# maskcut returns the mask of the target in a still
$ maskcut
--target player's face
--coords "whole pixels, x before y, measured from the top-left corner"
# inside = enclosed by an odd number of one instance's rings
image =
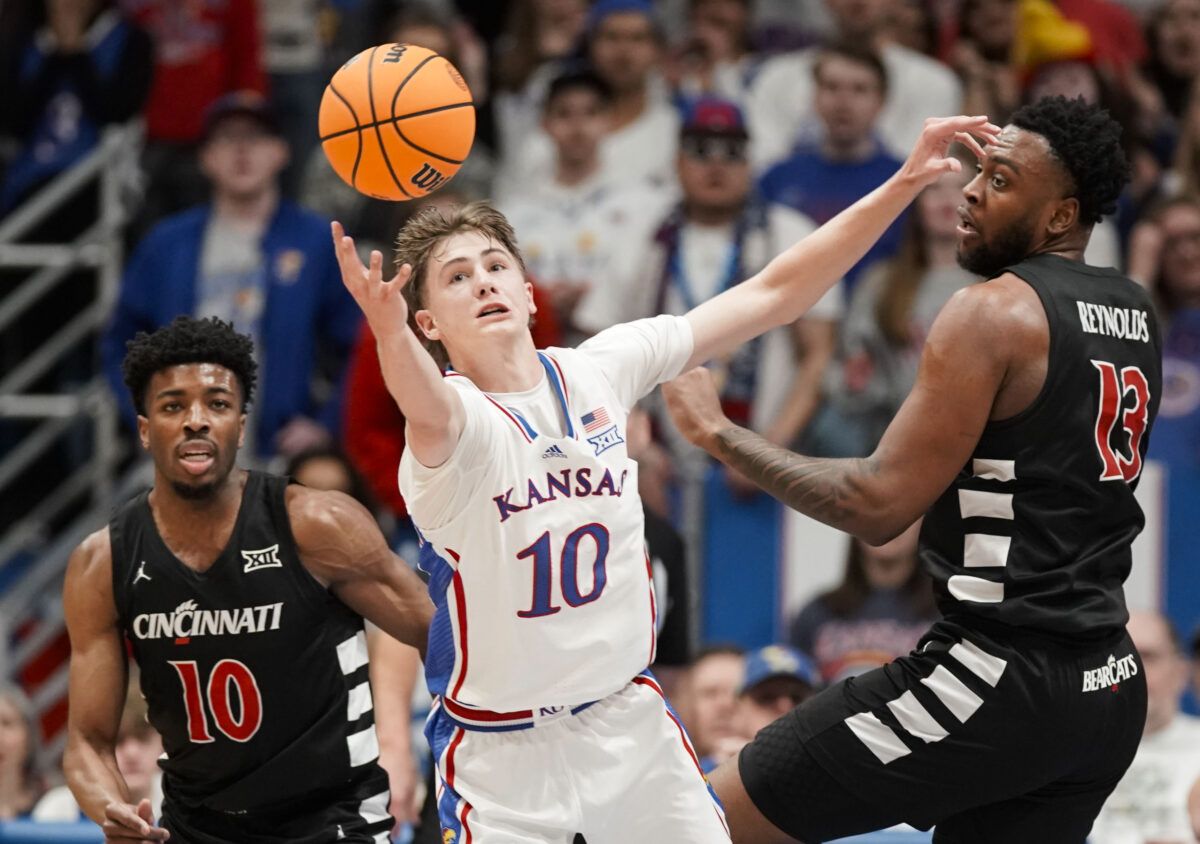
[[[682,138],[678,160],[678,174],[685,201],[690,205],[706,209],[726,211],[737,208],[744,203],[751,189],[751,176],[747,156],[747,142],[742,138],[713,135]]]
[[[641,12],[630,11],[610,13],[598,24],[592,37],[590,51],[592,63],[597,74],[618,92],[636,90],[642,86],[659,58],[658,43],[651,20]]]
[[[604,102],[595,91],[583,87],[565,90],[547,105],[543,121],[543,127],[554,143],[560,158],[574,158],[580,160],[590,160],[596,153],[601,139],[609,128],[609,114]]]
[[[1167,208],[1161,218],[1160,224],[1163,236],[1163,245],[1161,263],[1161,282],[1175,301],[1200,302],[1200,206],[1189,204],[1179,204]]]
[[[0,773],[6,777],[6,782],[12,776],[21,772],[30,751],[30,740],[24,720],[15,705],[7,699],[0,697]]]
[[[467,231],[450,236],[431,254],[427,264],[423,300],[426,307],[415,314],[417,323],[429,338],[442,342],[453,361],[456,350],[529,331],[529,318],[536,310],[532,296],[532,289],[515,258],[501,245],[480,231]]]
[[[203,170],[211,181],[215,192],[237,199],[252,198],[273,187],[279,174],[287,164],[289,156],[286,143],[269,133],[257,119],[248,116],[232,115],[221,119],[201,149],[200,160]]]
[[[142,447],[150,452],[158,475],[181,497],[193,500],[210,498],[229,476],[244,438],[245,417],[240,385],[235,374],[225,367],[210,362],[172,366],[155,373],[150,380],[145,397],[146,415],[137,417]]]
[[[958,261],[966,270],[984,277],[992,277],[1005,267],[1023,259],[1045,240],[1051,219],[1066,198],[1062,170],[1053,159],[1048,143],[1040,136],[1009,125],[1003,129],[996,143],[987,147],[988,154],[963,192],[966,203],[959,208],[963,220],[958,228]]]
[[[846,147],[861,143],[871,135],[884,102],[883,90],[878,76],[868,65],[837,55],[828,55],[821,59],[816,81],[814,105],[825,131],[827,140],[835,147]]]

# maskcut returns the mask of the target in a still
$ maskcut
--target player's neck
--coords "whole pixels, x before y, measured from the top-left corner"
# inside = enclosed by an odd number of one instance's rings
[[[175,491],[170,480],[156,472],[155,483],[150,495],[150,505],[157,521],[162,525],[186,527],[195,524],[196,517],[201,516],[215,525],[235,516],[240,507],[243,492],[248,476],[246,471],[235,468],[212,494],[199,499],[184,498]]]
[[[455,370],[468,377],[479,389],[489,393],[508,393],[523,392],[536,387],[543,377],[543,370],[530,334],[524,331],[503,345],[491,344],[468,351],[456,350],[452,363]]]
[[[597,150],[587,159],[574,159],[559,157],[555,177],[556,183],[561,186],[571,188],[576,187],[590,179],[600,171],[600,158]]]
[[[213,202],[213,214],[235,224],[240,223],[250,225],[264,225],[274,214],[279,202],[279,190],[274,184],[260,192],[240,196],[221,192],[214,193]]]

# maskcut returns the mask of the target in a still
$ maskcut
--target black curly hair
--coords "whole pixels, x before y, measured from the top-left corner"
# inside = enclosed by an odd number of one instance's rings
[[[1071,193],[1079,203],[1079,220],[1084,225],[1091,226],[1116,210],[1117,200],[1131,176],[1130,164],[1121,145],[1122,128],[1105,109],[1089,104],[1082,98],[1068,99],[1062,96],[1044,98],[1018,109],[1010,119],[1011,124],[1044,137],[1072,180]]]
[[[231,324],[214,317],[199,319],[178,315],[170,324],[151,333],[140,332],[126,344],[127,351],[122,364],[123,380],[129,390],[138,414],[146,416],[145,393],[153,374],[171,366],[194,363],[212,363],[225,367],[234,373],[242,387],[243,411],[250,406],[256,381],[257,365],[253,357],[253,341],[249,336],[236,332]]]

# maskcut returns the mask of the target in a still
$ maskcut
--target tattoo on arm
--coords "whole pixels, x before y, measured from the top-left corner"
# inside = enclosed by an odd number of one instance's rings
[[[803,456],[772,443],[760,435],[743,428],[732,426],[717,433],[713,454],[747,477],[780,501],[795,510],[837,528],[852,530],[850,522],[862,513],[864,500],[862,482],[877,469],[871,458],[834,459]]]

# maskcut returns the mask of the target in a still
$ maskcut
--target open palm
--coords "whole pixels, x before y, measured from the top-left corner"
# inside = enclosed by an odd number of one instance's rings
[[[408,307],[402,295],[403,289],[411,277],[412,269],[407,263],[389,280],[384,281],[382,269],[383,255],[377,250],[372,251],[369,260],[369,266],[364,266],[359,256],[353,239],[346,234],[341,224],[335,221],[331,226],[334,246],[344,284],[364,314],[372,331],[378,339],[407,329]]]

